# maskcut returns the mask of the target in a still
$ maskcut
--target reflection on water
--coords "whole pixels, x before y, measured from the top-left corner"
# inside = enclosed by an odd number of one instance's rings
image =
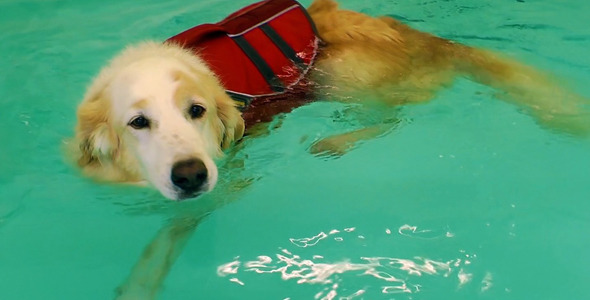
[[[244,260],[237,257],[232,261],[219,266],[217,272],[219,277],[229,277],[229,281],[243,286],[253,279],[251,274],[270,275],[274,274],[286,281],[294,281],[298,284],[311,284],[322,285],[322,289],[314,295],[314,299],[353,299],[359,297],[378,297],[375,293],[384,296],[391,294],[415,294],[421,292],[423,286],[429,283],[419,278],[428,276],[433,277],[438,276],[449,282],[457,288],[461,288],[474,280],[474,274],[470,270],[477,256],[476,254],[469,254],[464,250],[459,251],[460,256],[443,262],[425,257],[402,258],[379,256],[362,256],[332,261],[325,255],[310,255],[304,258],[294,251],[279,247],[279,252],[271,255],[259,255],[256,259]],[[355,227],[340,229],[335,229],[308,237],[288,239],[293,247],[304,251],[330,241],[339,242],[353,238],[365,240],[365,236],[357,232]],[[447,231],[421,229],[416,226],[402,225],[396,231],[402,236],[420,239],[453,238],[453,234]],[[491,272],[486,272],[478,290],[485,292],[492,287],[493,278]],[[364,283],[362,288],[351,289],[351,285],[356,285],[360,282]],[[383,233],[391,236],[392,230],[386,228]]]
[[[412,226],[407,224],[405,224],[398,229],[398,234],[406,236],[416,238],[428,239],[437,238],[439,237],[439,232],[433,230],[427,229],[420,229],[416,226]],[[451,232],[447,231],[445,234],[446,237],[451,237],[455,236]],[[391,233],[390,229],[387,229],[389,235]]]

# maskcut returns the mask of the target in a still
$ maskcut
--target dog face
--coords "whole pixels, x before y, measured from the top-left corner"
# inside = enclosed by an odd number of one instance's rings
[[[214,75],[198,57],[174,45],[149,43],[126,51],[99,74],[79,108],[78,115],[77,140],[80,146],[78,163],[87,174],[108,181],[148,181],[166,197],[175,200],[194,197],[213,189],[218,177],[214,159],[222,155],[222,149],[230,145],[232,141],[243,136],[244,125],[239,112]]]

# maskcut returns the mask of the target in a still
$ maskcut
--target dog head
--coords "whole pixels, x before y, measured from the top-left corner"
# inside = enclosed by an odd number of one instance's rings
[[[86,174],[104,181],[129,182],[147,181],[168,198],[175,200],[194,197],[210,190],[216,185],[218,171],[213,160],[223,155],[221,151],[243,135],[244,125],[243,120],[233,101],[227,96],[218,80],[198,56],[173,44],[162,44],[149,42],[127,49],[112,61],[94,80],[78,109],[78,123],[76,129],[76,141],[78,145],[78,164]]]

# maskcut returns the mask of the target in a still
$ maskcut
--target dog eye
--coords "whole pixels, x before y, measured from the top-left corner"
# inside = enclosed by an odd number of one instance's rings
[[[192,119],[194,119],[202,117],[205,112],[206,111],[204,107],[196,104],[193,104],[189,109],[189,115],[190,115]]]
[[[150,125],[150,123],[148,119],[141,115],[134,118],[127,124],[135,129],[141,129],[148,128]]]

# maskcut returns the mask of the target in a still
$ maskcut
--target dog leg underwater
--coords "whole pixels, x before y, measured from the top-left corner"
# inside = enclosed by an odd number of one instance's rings
[[[422,41],[409,48],[412,56],[417,58],[416,53],[422,56],[421,61],[426,62],[424,65],[432,64],[436,65],[441,61],[440,70],[447,69],[449,81],[442,85],[449,85],[455,76],[464,76],[476,82],[492,87],[499,92],[495,95],[501,100],[518,105],[534,117],[539,124],[548,129],[578,136],[586,136],[590,134],[590,100],[574,91],[565,83],[552,74],[490,50],[473,47],[440,38],[411,28],[389,17],[381,17],[380,19],[399,32],[408,41]],[[415,50],[421,48],[430,49],[427,54]]]
[[[313,155],[324,158],[336,158],[345,154],[354,149],[364,142],[385,136],[394,131],[403,125],[404,120],[398,117],[399,107],[384,104],[378,105],[371,103],[363,103],[365,104],[353,106],[343,113],[344,120],[339,121],[347,124],[351,122],[358,123],[360,128],[322,138],[312,143],[309,150]]]
[[[140,258],[123,284],[116,289],[116,295],[115,299],[119,300],[142,299],[155,299],[166,277],[172,266],[182,251],[186,243],[196,229],[198,225],[207,215],[202,215],[198,217],[177,217],[173,219],[160,230],[152,241],[147,245]]]
[[[522,107],[536,119],[540,125],[549,129],[577,136],[586,136],[590,134],[590,113],[588,109],[590,101],[586,98],[574,92],[554,76],[529,66],[486,50],[473,48],[457,44],[454,54],[456,60],[455,63],[458,70],[471,79],[499,90],[497,97],[508,102],[514,103]]]

